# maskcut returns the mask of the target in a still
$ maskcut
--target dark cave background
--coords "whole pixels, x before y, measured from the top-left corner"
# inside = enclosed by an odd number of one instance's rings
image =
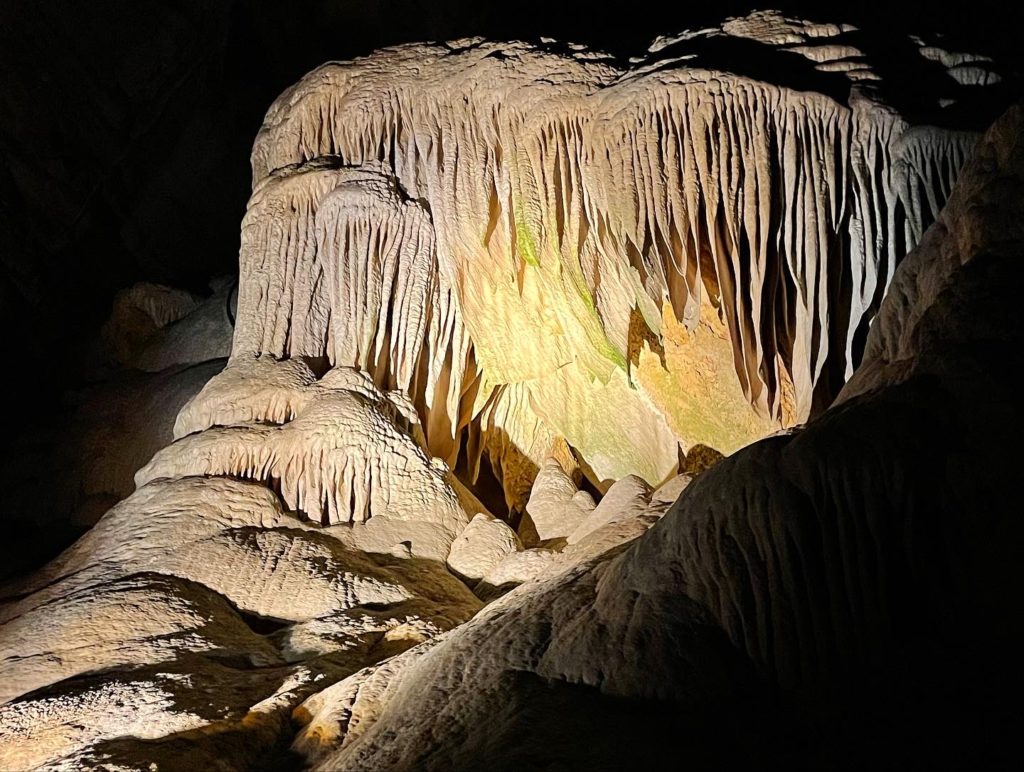
[[[249,150],[267,107],[279,93],[321,62],[361,55],[388,44],[479,35],[504,39],[550,37],[585,43],[624,58],[642,53],[655,36],[713,24],[758,7],[775,6],[789,15],[823,21],[848,22],[876,32],[882,58],[885,46],[906,46],[906,32],[943,33],[947,49],[986,52],[1015,74],[1022,72],[1021,10],[995,0],[966,3],[757,3],[731,1],[701,4],[638,2],[605,6],[577,1],[497,3],[403,0],[88,0],[1,0],[0,5],[0,323],[6,343],[4,387],[10,397],[1,467],[9,474],[40,440],[40,423],[61,423],[66,409],[64,395],[87,378],[89,343],[108,314],[116,291],[143,279],[203,291],[212,277],[236,271],[239,225],[250,189]],[[29,562],[39,562],[74,535],[38,545],[40,527],[23,499],[0,496],[4,546],[0,556],[32,554]],[[28,482],[42,500],[60,469],[40,468]],[[999,110],[971,115],[978,129],[986,126]],[[913,73],[892,72],[889,79],[911,81]]]

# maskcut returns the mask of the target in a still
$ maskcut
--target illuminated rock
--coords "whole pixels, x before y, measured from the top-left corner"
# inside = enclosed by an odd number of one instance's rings
[[[305,726],[294,746],[317,770],[470,769],[483,758],[498,770],[560,765],[576,768],[656,768],[681,750],[708,768],[791,767],[795,758],[829,766],[908,757],[927,767],[956,767],[966,757],[992,767],[1012,766],[1017,756],[1018,679],[1007,678],[1024,639],[1018,583],[1022,531],[1016,483],[1019,449],[1017,378],[1022,351],[1019,291],[1024,244],[1024,110],[1017,106],[987,133],[938,221],[900,267],[868,343],[866,358],[837,405],[799,430],[763,440],[720,462],[689,486],[665,517],[632,544],[518,587],[435,644],[409,650],[393,665],[366,669],[310,699],[294,713]],[[899,732],[872,735],[879,721],[897,721]]]
[[[566,534],[568,543],[572,544],[578,542],[589,534],[615,521],[634,517],[643,513],[649,507],[651,496],[651,488],[640,477],[628,476],[613,484],[597,506],[572,530]]]
[[[337,530],[307,523],[285,513],[273,492],[255,483],[218,478],[186,477],[150,482],[109,512],[82,540],[36,574],[0,588],[0,768],[22,769],[60,760],[91,766],[77,757],[127,734],[133,742],[165,737],[167,750],[134,751],[134,758],[178,758],[174,735],[185,730],[218,727],[202,741],[190,739],[188,751],[203,768],[225,750],[214,738],[222,731],[240,739],[232,757],[240,769],[273,744],[288,725],[288,713],[329,673],[330,682],[455,627],[478,611],[481,602],[440,563],[404,555],[372,554],[346,546]]]
[[[795,738],[818,738],[816,723],[758,745],[781,714],[802,722],[812,702],[759,713],[765,702],[872,682],[855,668],[882,660],[902,673],[961,674],[956,663],[983,661],[975,649],[944,648],[946,632],[988,642],[1012,629],[1019,540],[1006,510],[1011,463],[990,449],[1010,431],[1004,418],[1011,391],[1001,369],[1021,350],[1011,299],[1020,280],[1020,111],[992,131],[937,224],[926,234],[974,141],[968,133],[912,126],[871,87],[880,78],[849,29],[759,14],[657,42],[629,70],[580,46],[472,41],[399,47],[313,71],[272,105],[253,150],[254,191],[242,228],[237,316],[230,362],[176,414],[174,438],[137,473],[137,488],[75,545],[35,574],[0,587],[0,767],[243,769],[274,766],[296,732],[293,750],[317,769],[457,769],[665,765],[664,738],[700,760],[768,759]],[[152,321],[193,320],[133,357],[161,365],[191,351],[187,331],[207,328],[189,296],[157,302],[151,288],[126,304]],[[986,62],[911,44],[916,59],[953,83],[991,83]],[[720,453],[805,419],[807,428],[777,434],[722,460]],[[834,408],[816,419],[856,364],[866,335],[866,356]],[[737,51],[759,51],[752,68],[724,64]],[[476,496],[508,504],[508,523],[492,515]],[[900,638],[905,620],[926,620],[921,637]],[[487,490],[486,461],[503,490]]]
[[[522,544],[516,534],[508,525],[492,516],[482,513],[474,516],[467,527],[454,542],[447,560],[448,567],[458,575],[471,582],[480,580],[506,556],[522,549]]]
[[[579,491],[577,486],[555,458],[550,458],[542,464],[532,488],[520,528],[520,533],[528,544],[568,536],[593,511],[595,504],[589,494]]]
[[[314,356],[369,371],[381,387],[407,389],[422,417],[430,451],[454,467],[461,451],[471,479],[484,453],[505,482],[509,503],[521,508],[523,471],[541,466],[553,439],[563,438],[580,454],[593,481],[601,486],[632,473],[657,486],[676,470],[678,448],[702,444],[727,452],[827,405],[855,364],[864,334],[900,258],[937,214],[974,139],[970,133],[911,126],[869,86],[879,78],[848,25],[814,25],[765,13],[727,22],[723,27],[659,40],[628,71],[586,48],[468,41],[392,48],[352,62],[325,64],[284,93],[270,109],[253,149],[254,194],[243,230],[239,316],[233,355]],[[730,46],[743,46],[779,66],[778,84],[755,65],[722,65]],[[919,60],[944,79],[947,65],[924,49]],[[522,456],[509,459],[498,432],[510,437]]]
[[[154,479],[206,475],[229,475],[274,483],[287,507],[325,524],[370,524],[377,530],[386,522],[426,522],[436,543],[445,542],[442,555],[447,556],[447,546],[470,519],[449,481],[450,473],[443,462],[429,459],[411,434],[418,419],[407,399],[399,393],[383,394],[364,373],[341,366],[316,381],[300,363],[240,363],[237,359],[186,406],[178,420],[179,431],[193,431],[158,453],[135,477],[140,486]]]

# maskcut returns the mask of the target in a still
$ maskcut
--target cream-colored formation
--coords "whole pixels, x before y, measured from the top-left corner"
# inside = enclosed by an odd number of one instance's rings
[[[430,449],[454,466],[461,452],[471,479],[485,453],[500,475],[516,475],[493,434],[506,434],[535,470],[557,437],[579,451],[597,485],[634,473],[656,485],[676,467],[678,443],[732,450],[780,425],[799,422],[828,401],[852,368],[865,330],[900,257],[934,218],[967,154],[973,134],[913,127],[869,91],[877,77],[863,53],[845,43],[853,28],[792,22],[772,14],[758,14],[712,30],[661,40],[628,71],[588,49],[465,40],[441,46],[399,46],[353,62],[324,64],[282,95],[271,108],[253,149],[254,196],[243,228],[239,313],[233,356],[317,357],[365,369],[381,387],[406,389],[423,417]],[[809,70],[850,95],[846,101],[705,66],[696,51],[716,38],[753,40],[792,66],[800,54]]]
[[[440,529],[456,529],[465,523],[465,513],[460,513],[458,497],[446,480],[448,471],[443,462],[431,461],[408,432],[417,415],[402,396],[382,394],[364,372],[338,367],[314,383],[269,395],[269,399],[249,414],[254,420],[235,424],[240,402],[228,400],[223,409],[211,404],[211,392],[237,376],[237,365],[218,375],[185,409],[181,417],[188,417],[196,401],[211,413],[207,430],[186,436],[156,454],[135,476],[140,486],[154,479],[201,475],[229,475],[275,483],[286,506],[325,524],[362,523],[374,516],[402,520],[428,519]],[[291,365],[263,360],[262,371]],[[276,417],[281,426],[267,424]]]
[[[1019,656],[1021,603],[1005,597],[1017,574],[1024,533],[1017,511],[1018,430],[1004,420],[1019,409],[1014,361],[1020,362],[1021,314],[1015,299],[1024,245],[1024,109],[1018,106],[992,126],[938,221],[899,268],[859,367],[844,393],[845,403],[798,430],[745,447],[690,485],[683,476],[650,497],[649,507],[687,488],[658,524],[620,552],[578,560],[570,571],[537,571],[535,577],[444,637],[354,674],[303,703],[293,714],[304,725],[292,746],[317,770],[473,769],[484,762],[502,770],[559,764],[578,769],[660,768],[692,759],[712,769],[790,768],[795,760],[847,764],[854,745],[868,744],[867,758],[894,758],[893,746],[936,769],[977,754],[981,736],[994,766],[1011,765],[1017,756],[1015,681],[1002,676]],[[900,717],[953,713],[959,732],[953,744],[931,720],[920,735],[902,725],[896,737],[870,738],[881,710],[878,694],[896,694]],[[851,673],[871,681],[863,732],[833,734],[822,727],[857,694]],[[798,694],[796,705],[829,705],[827,721],[776,715],[786,699],[763,698],[766,681],[772,693]],[[628,477],[619,505],[635,513],[622,526],[650,514]],[[932,664],[918,669],[924,650],[935,647],[944,668],[938,691]],[[999,676],[979,684],[977,661],[987,656]],[[972,724],[982,693],[990,710],[980,724]]]
[[[686,606],[677,639],[658,643],[679,575],[701,586],[692,596],[722,616],[714,635],[743,628],[729,613],[737,556],[690,528],[728,496],[709,484],[694,494],[693,519],[669,518],[631,574],[624,545],[645,533],[720,455],[822,408],[853,369],[864,334],[900,258],[942,206],[972,142],[971,134],[910,125],[870,89],[878,77],[845,26],[809,24],[757,13],[708,30],[659,40],[628,69],[579,45],[465,42],[392,48],[353,62],[327,64],[306,76],[272,105],[253,149],[254,189],[242,227],[236,322],[230,360],[193,364],[221,355],[235,307],[229,283],[206,301],[148,285],[124,294],[107,332],[118,358],[157,371],[189,365],[165,391],[179,404],[171,442],[141,467],[136,453],[108,471],[119,486],[132,470],[137,487],[72,547],[36,573],[0,586],[0,769],[239,769],[271,767],[302,725],[293,749],[324,769],[413,768],[421,755],[458,746],[462,705],[492,717],[504,706],[508,673],[601,687],[623,696],[646,696],[643,674],[667,663],[702,618]],[[777,58],[778,84],[717,64],[712,52],[741,44]],[[994,77],[984,61],[920,44],[921,60],[981,87]],[[893,300],[883,333],[872,333],[870,368],[898,368],[905,341],[885,345],[906,314]],[[754,448],[739,480],[762,497]],[[166,403],[141,416],[166,430]],[[923,291],[905,271],[899,285],[908,299]],[[795,468],[817,470],[812,453]],[[778,534],[755,524],[765,544]],[[423,708],[432,693],[445,703]]]

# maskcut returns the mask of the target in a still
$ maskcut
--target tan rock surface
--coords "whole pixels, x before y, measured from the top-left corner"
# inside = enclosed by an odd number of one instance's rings
[[[447,562],[448,567],[455,573],[470,583],[481,579],[506,556],[521,550],[523,546],[518,536],[505,522],[483,513],[474,516],[463,532],[454,540]]]
[[[977,706],[1017,692],[991,671],[1019,651],[1019,520],[1012,508],[1015,459],[996,450],[1016,444],[1012,371],[1021,351],[1019,310],[1024,164],[1020,108],[989,132],[936,224],[926,232],[971,150],[971,134],[910,124],[866,85],[882,77],[847,26],[798,22],[768,12],[659,41],[629,69],[581,46],[470,41],[398,47],[312,71],[271,106],[253,150],[254,191],[242,228],[236,329],[226,370],[158,393],[192,397],[174,420],[174,438],[137,473],[138,488],[47,567],[0,587],[0,769],[237,770],[288,766],[287,745],[315,770],[428,769],[655,768],[669,763],[730,769],[770,762],[866,767],[880,757],[877,724],[900,727],[907,757],[939,762]],[[157,368],[221,345],[232,292],[223,286],[208,304],[148,287],[122,297],[123,355]],[[911,43],[923,66],[980,88],[995,77],[985,60]],[[798,430],[756,442],[724,459],[700,446],[729,451],[822,409],[853,368],[861,338],[891,282],[864,354],[838,405]],[[727,63],[738,46],[786,65],[771,84]],[[503,497],[527,547],[480,503]],[[998,766],[996,744],[971,748],[981,766]],[[923,735],[903,709],[942,730]],[[992,732],[1018,724],[999,713]],[[151,420],[169,429],[169,407]]]
[[[541,764],[592,765],[657,764],[665,736],[714,768],[757,760],[770,766],[800,756],[858,764],[892,749],[862,730],[866,708],[892,720],[909,704],[925,721],[906,725],[898,746],[939,767],[964,754],[1001,766],[1015,754],[1011,700],[1017,689],[987,657],[1014,658],[1021,638],[1019,597],[1007,598],[1023,538],[1014,496],[1014,430],[997,417],[1014,414],[1011,384],[1020,352],[1020,305],[1007,301],[1018,284],[1024,240],[1018,215],[1024,194],[1024,111],[1017,107],[989,132],[941,220],[897,275],[896,285],[915,289],[887,299],[871,351],[884,352],[886,341],[901,341],[903,356],[886,366],[870,358],[861,382],[867,387],[800,431],[764,440],[721,462],[693,483],[657,525],[626,548],[514,590],[428,649],[414,649],[362,709],[356,681],[347,680],[296,714],[327,741],[296,743],[318,769],[468,769],[485,757],[499,770]],[[844,720],[780,717],[790,694],[835,709]],[[998,733],[984,749],[955,729]],[[801,724],[781,749],[774,735],[789,719]],[[606,737],[610,726],[630,728],[629,740]],[[556,715],[580,717],[543,732]],[[979,727],[974,704],[992,705]],[[469,733],[463,728],[487,725],[499,729]]]

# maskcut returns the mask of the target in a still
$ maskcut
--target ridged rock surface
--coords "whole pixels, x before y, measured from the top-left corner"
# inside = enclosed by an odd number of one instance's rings
[[[1021,365],[1019,292],[1024,253],[1024,111],[1015,107],[993,127],[971,155],[974,138],[961,132],[911,126],[876,88],[879,77],[849,27],[792,22],[769,13],[660,41],[630,69],[578,46],[485,43],[478,40],[379,51],[362,61],[324,65],[284,94],[270,109],[253,151],[254,193],[243,224],[234,347],[226,367],[206,363],[159,394],[190,397],[173,422],[173,439],[136,474],[137,488],[39,572],[0,585],[0,769],[271,770],[305,764],[320,770],[940,767],[966,760],[983,769],[1014,761],[1020,713],[998,707],[1019,695],[1021,642],[1016,373]],[[128,336],[117,349],[161,378],[218,351],[234,305],[226,284],[208,300],[146,288],[127,293],[125,330],[136,310],[163,332],[139,349]],[[962,89],[985,89],[997,75],[983,60],[912,42],[908,51]],[[170,433],[170,396],[152,409],[153,426]],[[727,59],[745,50],[762,80]],[[110,466],[119,486],[138,458]],[[720,458],[781,425],[810,419]]]
[[[482,453],[489,458],[514,505],[519,470],[543,463],[552,441],[562,437],[579,452],[599,488],[630,473],[659,485],[677,468],[678,445],[704,444],[728,452],[826,406],[857,362],[868,325],[900,259],[938,212],[975,138],[971,133],[912,125],[886,100],[870,58],[856,47],[856,29],[794,22],[768,12],[729,22],[722,27],[660,40],[629,69],[580,46],[502,44],[475,40],[387,49],[364,59],[321,66],[282,95],[268,113],[253,150],[254,195],[243,227],[238,321],[233,356],[314,357],[365,369],[381,387],[406,389],[421,414],[431,452],[475,478]],[[964,62],[908,40],[911,55],[942,80]],[[975,90],[999,79],[984,58],[974,58]]]
[[[629,547],[512,592],[434,645],[411,650],[381,669],[364,670],[307,701],[295,714],[306,726],[294,746],[320,770],[474,769],[486,758],[488,768],[664,768],[666,755],[699,768],[965,768],[1010,768],[1016,761],[1020,677],[1016,662],[1024,634],[1018,572],[1024,530],[1017,512],[1016,470],[1021,461],[1016,427],[1006,418],[1019,415],[1014,375],[1022,364],[1020,304],[1015,302],[1024,254],[1024,111],[1017,106],[986,134],[942,215],[899,270],[867,344],[868,357],[837,405],[802,430],[762,441],[721,462],[688,487],[665,518]]]

